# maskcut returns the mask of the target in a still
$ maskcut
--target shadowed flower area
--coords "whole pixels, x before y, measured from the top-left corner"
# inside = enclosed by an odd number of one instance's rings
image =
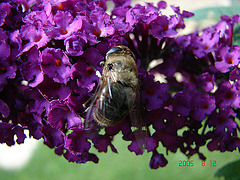
[[[8,1],[0,2],[0,143],[5,143],[10,146],[16,143],[23,143],[26,136],[23,131],[28,129],[30,137],[37,139],[44,139],[44,144],[50,148],[54,148],[56,154],[64,156],[69,162],[84,163],[88,161],[99,162],[98,157],[90,151],[95,147],[100,153],[109,151],[118,152],[113,143],[115,135],[122,133],[122,139],[129,142],[128,150],[139,156],[143,153],[139,143],[145,141],[145,153],[152,153],[149,165],[152,169],[166,166],[168,162],[166,154],[170,151],[174,153],[178,150],[189,157],[197,153],[200,159],[205,160],[205,156],[200,151],[200,146],[206,146],[210,151],[217,150],[222,152],[240,150],[239,123],[240,84],[239,67],[240,47],[233,44],[233,28],[240,20],[240,15],[222,16],[220,22],[214,26],[182,36],[178,36],[178,30],[185,28],[184,19],[192,17],[193,13],[182,10],[178,7],[171,6],[174,13],[169,16],[163,14],[162,10],[167,7],[166,2],[161,1],[155,6],[151,3],[131,6],[131,1],[113,0],[114,6],[111,12],[107,12],[107,0],[46,0],[32,1],[24,0]],[[95,71],[103,72],[101,63],[109,49],[117,45],[123,45],[129,47],[136,57],[140,90],[141,111],[147,132],[143,140],[138,137],[139,130],[133,130],[129,115],[115,125],[105,128],[92,121],[87,122],[90,128],[84,128],[87,117],[86,109],[83,104],[92,97],[99,83],[99,78]],[[164,84],[155,78],[157,74],[165,75]],[[161,62],[152,67],[148,65],[153,61]],[[166,148],[166,152],[159,152],[160,145]],[[176,76],[181,75],[181,80]]]

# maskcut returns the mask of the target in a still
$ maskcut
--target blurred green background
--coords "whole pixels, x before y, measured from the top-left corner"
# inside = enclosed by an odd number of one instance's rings
[[[0,170],[0,179],[7,180],[41,180],[45,179],[58,180],[64,180],[68,179],[75,180],[86,180],[84,179],[93,180],[135,180],[159,179],[169,180],[177,178],[178,179],[193,180],[201,180],[203,179],[208,180],[215,179],[214,174],[219,168],[223,167],[226,163],[236,161],[234,160],[240,159],[239,152],[227,152],[223,153],[217,152],[210,152],[205,149],[201,150],[207,158],[205,167],[201,167],[201,162],[195,154],[191,159],[194,163],[194,167],[179,167],[179,161],[187,160],[186,156],[180,152],[174,153],[164,156],[168,159],[168,164],[166,167],[153,170],[149,168],[149,162],[152,154],[146,152],[141,156],[137,156],[133,153],[129,152],[127,149],[128,142],[122,141],[120,133],[114,141],[114,144],[118,150],[119,154],[112,153],[109,149],[109,153],[101,153],[95,152],[100,159],[98,164],[91,163],[82,164],[70,163],[61,156],[55,155],[53,149],[50,149],[41,142],[37,146],[29,163],[21,169],[12,171]],[[210,161],[216,161],[216,167],[210,167]],[[161,153],[165,154],[165,149],[160,149]]]

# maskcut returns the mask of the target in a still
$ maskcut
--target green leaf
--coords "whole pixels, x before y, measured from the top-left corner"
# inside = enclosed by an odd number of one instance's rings
[[[226,180],[239,180],[240,178],[240,160],[236,161],[235,161],[224,166],[220,169],[215,172],[214,176],[219,177],[223,176],[225,179]]]
[[[233,39],[233,45],[235,45],[240,46],[240,23],[239,23],[234,26]]]

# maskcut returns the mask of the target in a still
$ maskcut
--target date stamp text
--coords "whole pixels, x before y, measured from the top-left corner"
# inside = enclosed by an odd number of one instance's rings
[[[192,160],[179,160],[179,167],[192,167],[196,165],[203,167],[216,167],[217,163],[216,160],[203,161],[196,163]]]

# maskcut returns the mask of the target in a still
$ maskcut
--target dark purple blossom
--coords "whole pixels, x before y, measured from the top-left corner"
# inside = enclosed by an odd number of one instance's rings
[[[0,99],[0,110],[1,116],[7,118],[9,116],[10,110],[8,106],[5,102]]]
[[[100,66],[99,68],[100,62],[104,60],[104,57],[98,49],[94,47],[89,47],[91,48],[88,48],[85,52],[83,56],[87,62],[88,63],[92,66],[98,70],[100,70]]]
[[[191,156],[195,154],[198,154],[200,159],[204,160],[206,159],[199,151],[199,147],[204,145],[205,143],[205,141],[204,136],[201,135],[195,132],[189,131],[184,131],[183,134],[183,140],[185,144],[184,145],[181,149],[181,151],[186,153],[189,156]],[[191,145],[195,144],[195,147]]]
[[[164,156],[163,154],[159,154],[156,150],[152,152],[154,153],[153,154],[151,158],[149,166],[150,166],[150,168],[154,169],[158,169],[157,168],[166,166],[168,162]]]
[[[193,16],[195,15],[191,12],[185,11],[184,9],[181,13],[180,11],[180,7],[176,7],[172,5],[171,6],[171,7],[173,10],[178,16],[179,21],[177,27],[178,28],[184,28],[185,26],[184,22],[184,18],[188,18]]]
[[[23,131],[23,128],[17,125],[14,125],[10,123],[0,122],[0,143],[5,143],[9,146],[10,146],[15,144],[14,135],[18,136],[17,137],[16,143],[17,142],[19,144],[23,143],[25,138],[26,138],[26,136]]]
[[[191,114],[192,118],[198,121],[201,121],[205,119],[207,115],[210,115],[212,113],[216,106],[215,103],[215,98],[212,96],[207,95],[209,94],[202,94],[198,93],[193,97],[192,102],[192,110]]]
[[[87,136],[86,131],[74,131],[70,134],[65,136],[65,145],[66,149],[67,149],[74,154],[79,155],[81,155],[81,153],[86,152],[90,149],[91,145],[87,138]]]
[[[36,45],[39,49],[40,48],[47,44],[50,40],[50,39],[47,35],[44,30],[44,25],[49,22],[48,21],[46,11],[34,11],[24,17],[23,22],[26,23],[21,28],[21,36],[22,40],[26,41],[25,45],[23,45],[22,53],[27,51],[32,47]]]
[[[217,150],[222,151],[220,152],[224,152],[225,150],[223,138],[222,136],[219,136],[213,132],[209,131],[206,135],[209,139],[211,139],[210,143],[209,141],[207,145],[208,150],[212,151]]]
[[[115,31],[114,26],[111,21],[110,18],[110,17],[102,8],[98,8],[92,11],[91,10],[90,18],[94,27],[94,29],[93,34],[94,34],[100,37],[106,37],[110,35],[113,35]]]
[[[121,16],[121,17],[125,15],[128,10],[130,9],[131,1],[132,0],[125,0],[127,1],[121,0],[113,0],[115,4],[113,11],[112,9],[112,14],[117,16]]]
[[[81,129],[82,127],[82,122],[81,118],[77,116],[74,112],[71,111],[67,105],[67,104],[59,102],[60,101],[55,100],[50,102],[50,111],[48,115],[48,121],[51,126],[56,129],[60,129],[64,130],[65,128],[70,129]]]
[[[141,86],[142,101],[143,105],[147,108],[147,110],[151,111],[155,109],[160,108],[164,102],[165,101],[167,100],[169,96],[166,92],[168,88],[167,84],[162,83],[158,82],[154,82],[153,78],[155,77],[151,75],[150,75],[145,71],[142,70],[140,76]]]
[[[201,36],[200,36],[193,34],[192,42],[191,42],[194,49],[193,52],[198,58],[201,58],[210,52],[217,50],[217,43],[219,42],[221,35],[222,37],[222,32],[224,32],[226,24],[226,22],[222,21],[224,22],[221,22],[214,27],[210,27],[205,29],[203,32]]]
[[[84,152],[78,155],[73,154],[69,151],[67,151],[67,152],[63,154],[66,159],[70,162],[83,163],[87,163],[85,162],[91,161],[95,163],[98,163],[99,160],[97,156],[94,154],[88,152]]]
[[[82,16],[76,16],[74,19],[73,16],[68,11],[64,12],[65,11],[57,11],[53,18],[55,25],[50,27],[47,32],[47,35],[53,38],[60,40],[64,39],[68,37],[73,33],[76,32],[81,29],[82,25]]]
[[[195,89],[192,88],[194,87],[186,86],[184,90],[177,93],[175,95],[173,98],[173,105],[174,111],[182,116],[188,116],[192,108],[192,99],[196,92]]]
[[[128,121],[125,120],[121,121],[112,126],[107,127],[105,128],[106,134],[110,135],[111,136],[118,134],[121,130],[122,132],[123,136],[124,134],[123,139],[128,140],[129,140],[129,135],[130,137],[130,139],[134,139],[134,136],[131,135],[133,135],[132,133],[131,126],[129,125],[130,123]]]
[[[224,73],[228,72],[230,69],[231,68],[239,64],[240,52],[240,48],[237,46],[233,46],[232,48],[228,47],[225,47],[219,48],[219,54],[218,52],[219,61],[216,61],[215,63],[215,67],[220,71]]]
[[[59,83],[53,81],[53,79],[52,79],[46,75],[45,74],[44,79],[37,87],[37,90],[40,92],[43,97],[49,100],[59,99],[60,100],[64,100],[70,95],[71,91],[69,87]]]
[[[71,70],[72,72],[71,78],[73,79],[77,79],[77,85],[80,87],[86,88],[89,91],[91,91],[95,85],[95,81],[99,80],[96,74],[94,69],[90,66],[89,66],[84,62],[80,60],[73,66]]]
[[[70,64],[68,56],[61,51],[61,49],[47,48],[42,52],[42,55],[41,66],[44,74],[46,74],[56,82],[66,84],[67,82],[70,78]]]
[[[99,152],[107,152],[107,149],[109,145],[111,149],[114,153],[118,153],[117,150],[112,143],[112,138],[105,134],[106,135],[100,135],[96,132],[97,133],[92,133],[89,138],[90,139],[91,139],[94,144],[94,146],[98,151]]]
[[[235,68],[230,74],[230,80],[232,81],[239,80],[240,78],[240,69],[239,68]]]
[[[237,123],[235,122],[233,118],[235,115],[234,111],[229,107],[225,109],[220,109],[218,113],[217,112],[213,112],[209,119],[209,123],[208,123],[210,127],[215,127],[216,131],[216,133],[223,135],[231,133],[237,127]]]
[[[35,87],[43,81],[43,72],[41,68],[41,62],[40,51],[37,50],[36,46],[34,46],[27,54],[27,62],[26,62],[22,65],[21,72],[22,70],[23,79],[29,82],[29,86],[31,87]]]
[[[43,134],[42,133],[42,124],[41,117],[36,114],[32,114],[27,112],[25,113],[19,114],[19,118],[20,117],[22,118],[18,120],[24,128],[24,129],[28,129],[29,131],[29,137],[34,137],[32,138],[38,139],[42,138]]]
[[[133,139],[131,143],[128,147],[129,151],[134,152],[135,152],[136,155],[140,155],[144,153],[143,148],[144,148],[148,151],[146,152],[150,152],[152,151],[156,148],[157,144],[154,138],[150,136],[146,135],[143,136],[142,134],[143,134],[146,132],[138,129],[133,132],[129,134],[128,133],[128,138],[131,139]]]
[[[7,37],[6,32],[2,31],[4,30],[0,28],[0,60],[2,61],[6,59],[10,54],[10,47],[7,42],[8,35]]]
[[[151,70],[151,73],[159,73],[163,74],[168,77],[169,77],[173,76],[176,72],[177,71],[176,67],[177,69],[177,64],[181,61],[182,57],[182,54],[178,52],[173,52],[175,53],[170,56],[165,58],[163,63],[160,64],[155,67]]]
[[[176,115],[178,114],[174,114],[168,109],[157,109],[155,110],[150,112],[146,114],[146,119],[153,123],[153,128],[160,131],[165,129],[168,128],[169,125],[174,125],[174,128],[179,129],[183,128],[184,127],[186,123],[186,119],[184,117],[180,116]]]
[[[49,125],[47,125],[43,127],[42,131],[44,139],[44,145],[45,143],[48,147],[52,148],[61,146],[64,142],[64,136],[65,136],[63,132],[57,129],[53,128]]]
[[[8,62],[10,61],[6,61],[2,60],[1,62],[0,60],[0,91],[2,91],[4,86],[5,86],[6,83],[7,85],[7,80],[10,79],[11,79],[15,78],[16,74],[17,66],[13,63]]]
[[[219,86],[216,92],[215,91],[216,104],[221,108],[229,106],[234,106],[232,107],[238,108],[239,106],[240,101],[239,94],[239,89],[235,88],[237,87],[233,85],[228,81],[223,81],[221,82],[220,82]]]
[[[232,152],[233,151],[237,149],[238,148],[240,148],[240,138],[235,136],[232,137],[228,138],[227,138],[225,142],[226,146],[226,148],[227,150]]]
[[[1,10],[0,13],[0,26],[2,26],[3,25],[5,21],[5,17],[7,16],[7,12],[3,10]]]
[[[15,30],[17,31],[13,31],[9,36],[10,42],[11,42],[10,44],[12,48],[11,49],[11,53],[10,55],[12,59],[16,58],[20,53],[21,55],[22,47],[22,42],[21,35],[19,31],[20,30]]]
[[[168,150],[175,153],[176,152],[178,148],[182,146],[181,138],[177,136],[177,131],[176,127],[172,126],[173,125],[168,125],[168,127],[162,130],[158,131],[157,131],[153,134],[153,138],[154,138],[156,142],[161,142],[161,144],[166,148],[167,152]]]
[[[226,34],[227,38],[228,38],[226,43],[230,46],[232,46],[233,38],[233,31],[234,25],[238,23],[240,21],[240,17],[237,13],[236,15],[234,15],[231,17],[230,17],[226,15],[221,16],[221,20],[226,22],[228,26],[228,31],[227,29]]]
[[[164,38],[165,37],[173,37],[177,35],[177,31],[174,29],[178,22],[177,17],[175,16],[168,17],[166,16],[159,16],[153,21],[151,21],[150,26],[150,32],[155,38],[160,39]]]
[[[147,7],[139,5],[139,4],[136,5],[132,8],[127,11],[126,16],[126,22],[128,22],[132,27],[134,24],[141,23],[139,22],[149,24],[150,22],[158,17],[159,13],[158,9],[151,4],[149,3],[148,2]]]
[[[88,90],[84,88],[80,87],[76,84],[75,84],[73,91],[75,93],[73,93],[68,96],[68,102],[67,100],[68,105],[76,114],[83,113],[85,111],[85,107],[82,105],[87,102],[87,101],[90,97],[90,93],[88,93]]]
[[[87,43],[87,39],[85,35],[77,34],[67,37],[64,41],[64,45],[66,46],[66,51],[68,55],[73,56],[79,56],[83,54],[84,53],[83,48],[86,43]]]
[[[25,93],[28,98],[30,102],[29,101],[28,106],[27,108],[29,112],[34,114],[34,115],[39,117],[40,118],[39,122],[41,122],[41,117],[44,112],[47,113],[49,113],[50,108],[49,110],[50,102],[46,99],[46,95],[42,94],[39,90],[35,89],[29,89],[25,91]]]
[[[208,92],[214,89],[214,79],[215,81],[214,75],[209,74],[209,72],[206,72],[204,73],[199,76],[199,80],[198,81],[199,85],[204,91]]]
[[[167,5],[168,4],[164,1],[159,1],[157,5],[158,7],[158,9],[166,9]]]

